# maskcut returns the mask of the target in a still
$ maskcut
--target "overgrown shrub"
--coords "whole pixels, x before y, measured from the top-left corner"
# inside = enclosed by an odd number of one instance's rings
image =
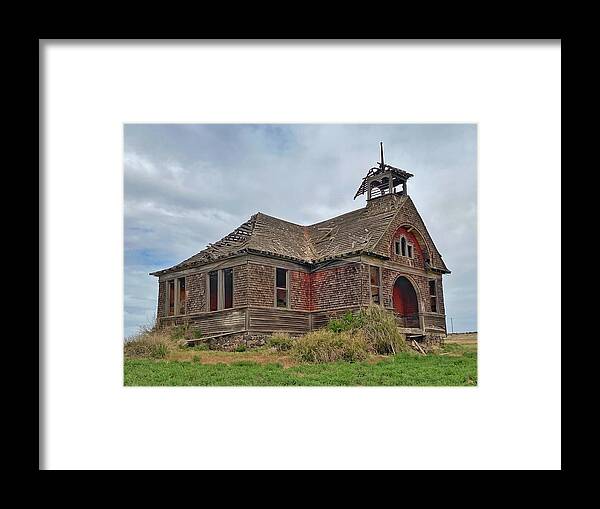
[[[287,351],[291,349],[294,343],[294,341],[289,334],[281,332],[275,332],[270,337],[267,342],[267,346],[275,349],[278,351]]]
[[[168,328],[156,328],[142,327],[136,335],[127,339],[124,345],[124,354],[126,358],[156,358],[154,359],[164,358],[171,352],[185,345],[185,340],[173,338],[178,334],[173,334],[173,330]]]
[[[327,329],[333,332],[341,332],[354,330],[358,329],[362,326],[363,322],[363,317],[361,313],[355,314],[351,312],[348,312],[338,318],[334,318],[330,319],[327,325]]]
[[[360,329],[373,352],[385,355],[408,351],[410,348],[406,341],[405,335],[400,332],[396,323],[395,316],[390,312],[379,306],[372,305],[359,312],[361,322]]]
[[[352,362],[363,360],[371,353],[388,355],[406,351],[410,349],[405,340],[405,336],[398,329],[394,315],[380,306],[370,306],[356,313],[349,312],[338,318],[331,319],[325,329],[313,331],[295,340],[292,345],[291,350],[292,355],[300,361],[319,363],[343,360]]]
[[[342,360],[352,362],[363,360],[368,356],[369,346],[364,337],[359,331],[351,332],[346,331],[337,333],[327,329],[321,329],[309,333],[295,340],[291,349],[292,355],[300,361],[318,363],[333,362]]]
[[[237,345],[234,351],[237,352],[245,352],[247,349],[245,344],[241,343],[242,344]]]

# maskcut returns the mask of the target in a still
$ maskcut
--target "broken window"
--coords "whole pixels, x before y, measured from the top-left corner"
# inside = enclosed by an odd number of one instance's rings
[[[402,237],[400,242],[400,246],[401,256],[406,256],[407,247],[407,243],[405,237]]]
[[[431,311],[433,312],[437,312],[437,300],[436,281],[434,280],[430,280],[429,283],[429,290],[431,307]]]
[[[276,294],[275,298],[276,302],[276,307],[288,308],[288,297],[287,270],[280,268],[276,268]]]
[[[396,255],[400,255],[401,251],[400,242],[401,241],[397,240],[395,242],[395,253]]]
[[[175,313],[175,280],[171,280],[167,282],[168,288],[168,316],[173,316]]]
[[[218,271],[209,272],[209,311],[216,311],[218,308]]]
[[[370,277],[371,299],[372,303],[377,304],[381,304],[380,291],[380,268],[375,266],[370,266]]]
[[[408,244],[407,247],[407,251],[408,257],[412,259],[413,257],[413,246],[410,244]]]
[[[178,279],[179,287],[179,295],[178,310],[178,314],[186,314],[186,296],[185,277],[183,277]]]
[[[224,284],[224,308],[228,309],[233,307],[233,268],[228,268],[223,270]]]

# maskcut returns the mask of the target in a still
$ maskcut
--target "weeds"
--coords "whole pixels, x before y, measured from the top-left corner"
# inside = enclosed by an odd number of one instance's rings
[[[340,332],[349,331],[353,330],[360,329],[363,324],[363,316],[361,313],[355,314],[351,312],[347,312],[339,318],[334,318],[330,319],[327,325],[327,329],[331,331],[336,333]]]
[[[294,341],[289,334],[280,332],[276,332],[268,339],[267,344],[269,347],[273,348],[278,351],[287,351],[291,349],[294,343]]]
[[[400,333],[397,327],[394,315],[379,306],[370,306],[356,313],[349,312],[338,318],[331,319],[325,329],[317,330],[297,339],[292,346],[292,353],[298,360],[317,363],[347,360],[352,362],[365,359],[369,354],[377,354],[386,355],[409,351],[404,334]]]
[[[368,345],[364,337],[361,333],[357,333],[343,332],[337,333],[327,329],[321,329],[309,333],[297,339],[294,343],[291,349],[292,355],[300,361],[315,363],[333,362],[341,360],[354,362],[366,359],[368,355]]]
[[[410,348],[406,341],[406,337],[398,329],[394,315],[390,312],[379,306],[370,306],[365,309],[361,310],[359,314],[360,318],[360,329],[364,334],[366,340],[374,353],[386,355],[409,351]]]
[[[185,340],[179,339],[179,334],[170,329],[164,328],[158,328],[142,327],[137,334],[127,340],[124,344],[124,354],[126,358],[146,358],[161,359],[166,357],[170,352],[185,346]]]

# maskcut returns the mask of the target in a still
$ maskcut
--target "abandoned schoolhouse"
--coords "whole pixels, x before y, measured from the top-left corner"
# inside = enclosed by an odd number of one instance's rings
[[[281,331],[296,335],[324,326],[330,318],[373,304],[383,306],[395,314],[398,326],[408,337],[419,340],[445,337],[446,327],[442,275],[450,274],[408,192],[407,182],[414,175],[384,162],[382,144],[380,161],[366,173],[354,197],[366,196],[365,207],[310,225],[300,225],[258,212],[235,230],[205,249],[178,264],[151,274],[158,277],[157,324],[165,325],[186,323],[198,329],[202,337],[218,347],[227,347],[244,342],[248,345],[261,344],[269,333]]]

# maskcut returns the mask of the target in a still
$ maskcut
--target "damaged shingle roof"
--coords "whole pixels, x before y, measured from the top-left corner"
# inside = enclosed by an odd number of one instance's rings
[[[359,252],[375,254],[374,249],[407,197],[397,195],[393,201],[377,200],[364,207],[316,224],[304,226],[279,219],[259,212],[228,235],[191,257],[172,267],[151,274],[158,275],[168,272],[199,266],[220,259],[243,253],[257,253],[271,255],[310,264]]]

